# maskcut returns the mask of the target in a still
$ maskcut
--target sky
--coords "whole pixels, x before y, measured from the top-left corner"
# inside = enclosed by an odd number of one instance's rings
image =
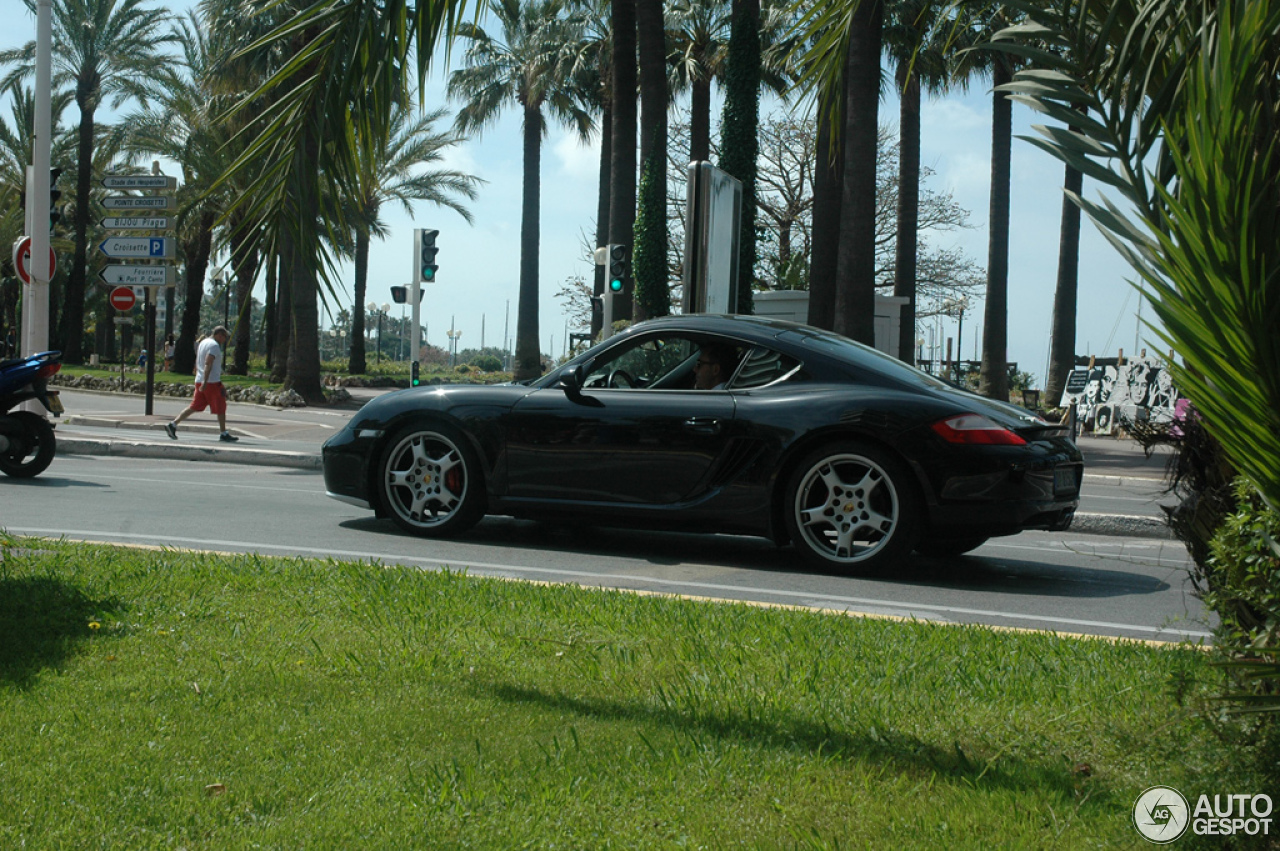
[[[514,344],[518,294],[521,178],[522,174],[520,121],[516,110],[509,109],[495,125],[447,153],[444,165],[485,179],[477,200],[468,204],[475,221],[471,226],[454,211],[418,203],[411,218],[398,207],[383,208],[390,237],[371,246],[367,302],[392,303],[389,287],[410,282],[413,268],[413,229],[421,226],[440,230],[437,281],[426,286],[422,312],[429,342],[447,349],[449,329],[459,332],[458,349]],[[1056,282],[1063,165],[1030,144],[1015,138],[1012,153],[1008,359],[1037,378],[1033,385],[1042,387],[1048,361],[1052,301]],[[583,145],[573,133],[552,125],[543,147],[540,266],[540,349],[559,357],[565,348],[567,318],[564,305],[554,296],[568,278],[593,272],[583,253],[583,233],[594,234],[598,177],[599,139]],[[969,212],[972,229],[930,237],[938,247],[957,247],[986,267],[989,194],[991,97],[988,85],[979,80],[966,91],[939,98],[926,96],[922,111],[922,164],[934,170],[927,187],[948,192]],[[1149,347],[1150,332],[1139,324],[1137,291],[1129,284],[1133,271],[1086,218],[1081,237],[1077,354],[1107,356]],[[35,38],[35,18],[20,0],[0,0],[11,23],[0,32],[0,49],[18,46]],[[974,359],[981,326],[980,307],[964,317],[962,357]],[[954,319],[919,329],[927,358],[931,339],[939,348],[959,330]],[[456,110],[458,105],[445,100],[443,73],[436,72],[425,90],[424,107]],[[1043,118],[1025,106],[1014,104],[1014,135],[1030,135]],[[898,98],[890,88],[880,102],[880,123],[897,131]],[[339,268],[343,293],[338,306],[349,306],[354,275],[350,263]],[[1097,198],[1099,187],[1086,179],[1084,195]],[[167,5],[182,13],[191,3],[174,0]],[[78,120],[73,105],[63,117],[64,125]],[[762,116],[778,105],[762,103]],[[11,120],[7,103],[0,113]]]

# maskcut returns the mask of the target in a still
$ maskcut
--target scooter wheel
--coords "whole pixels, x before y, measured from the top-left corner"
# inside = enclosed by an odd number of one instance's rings
[[[51,463],[56,451],[56,441],[53,428],[44,417],[28,411],[19,411],[8,415],[23,426],[23,435],[13,442],[9,449],[0,454],[0,471],[14,478],[31,478],[43,472]]]

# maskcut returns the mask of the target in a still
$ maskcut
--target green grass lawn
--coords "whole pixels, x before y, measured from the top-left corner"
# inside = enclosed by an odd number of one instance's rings
[[[1130,809],[1143,788],[1163,783],[1197,795],[1231,773],[1239,792],[1257,779],[1229,758],[1188,706],[1217,679],[1201,650],[843,616],[512,582],[365,564],[180,553],[7,538],[0,538],[0,847],[65,848],[779,848],[1134,848],[1144,844],[1130,823]]]

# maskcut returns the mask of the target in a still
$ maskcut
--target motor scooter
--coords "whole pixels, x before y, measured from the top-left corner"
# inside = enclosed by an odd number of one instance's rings
[[[36,476],[48,467],[57,451],[53,427],[45,416],[30,411],[12,410],[24,402],[37,399],[50,413],[57,415],[64,411],[57,390],[48,389],[48,379],[61,369],[61,351],[49,351],[0,362],[0,471],[12,477],[27,478]]]

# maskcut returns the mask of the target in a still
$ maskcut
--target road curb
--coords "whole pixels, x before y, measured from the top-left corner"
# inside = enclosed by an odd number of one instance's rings
[[[1163,518],[1137,515],[1114,515],[1076,512],[1069,531],[1090,534],[1142,537],[1171,540],[1176,538]]]
[[[312,470],[322,469],[321,456],[317,453],[308,453],[238,447],[207,446],[177,443],[165,445],[141,442],[73,437],[58,437],[57,442],[57,454],[99,455],[139,458],[218,462]]]

